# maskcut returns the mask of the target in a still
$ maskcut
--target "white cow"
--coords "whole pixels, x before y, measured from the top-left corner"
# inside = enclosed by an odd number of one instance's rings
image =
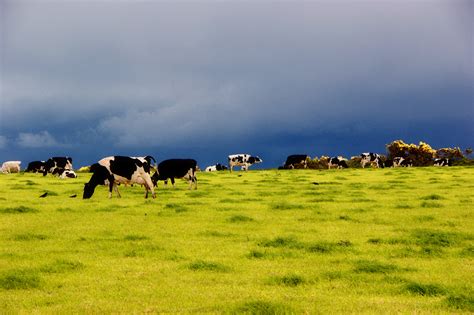
[[[20,169],[21,161],[7,161],[2,164],[1,172],[5,174],[12,173],[19,173],[21,168]]]

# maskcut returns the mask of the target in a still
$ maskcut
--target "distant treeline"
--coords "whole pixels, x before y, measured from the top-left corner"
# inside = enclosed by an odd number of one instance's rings
[[[474,161],[471,156],[473,151],[471,148],[462,151],[459,147],[434,149],[428,144],[424,142],[420,142],[418,145],[414,144],[408,144],[401,140],[396,140],[386,145],[386,155],[380,154],[381,158],[383,162],[388,159],[392,159],[396,157],[401,157],[412,161],[414,166],[432,166],[435,158],[446,158],[451,160],[453,165],[474,165]],[[307,161],[307,168],[316,169],[327,169],[330,156],[322,156],[320,157],[315,157]],[[348,167],[353,168],[357,168],[361,167],[361,156],[354,156],[347,160]],[[295,166],[295,168],[302,168],[302,166],[300,167]]]

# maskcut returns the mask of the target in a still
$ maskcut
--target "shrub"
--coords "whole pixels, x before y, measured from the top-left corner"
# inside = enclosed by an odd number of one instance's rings
[[[412,160],[414,166],[427,166],[432,165],[433,158],[436,156],[436,152],[429,144],[422,142],[419,143],[419,145],[411,144],[407,144],[402,140],[396,140],[391,143],[386,145],[387,150],[388,154],[388,158],[392,159],[396,157],[401,157]]]

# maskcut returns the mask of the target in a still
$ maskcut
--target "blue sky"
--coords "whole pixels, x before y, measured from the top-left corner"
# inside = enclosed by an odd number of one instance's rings
[[[175,157],[196,158],[201,167],[226,160],[227,154],[250,153],[264,158],[261,167],[276,167],[290,154],[303,153],[312,155],[354,155],[368,151],[384,153],[386,143],[401,138],[408,142],[426,141],[434,147],[456,146],[473,147],[474,131],[474,1],[120,1],[20,1],[0,0],[0,71],[1,75],[0,108],[0,160],[39,160],[58,155],[73,156],[75,167],[92,163],[107,155],[153,155],[159,160]]]

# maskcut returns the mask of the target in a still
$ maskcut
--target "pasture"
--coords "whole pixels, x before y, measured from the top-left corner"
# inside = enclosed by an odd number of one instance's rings
[[[198,173],[198,190],[188,191],[188,183],[178,180],[176,188],[159,186],[156,199],[143,199],[143,187],[119,187],[123,198],[108,199],[106,187],[98,187],[91,200],[82,200],[82,189],[91,174],[79,174],[77,179],[65,180],[33,174],[0,174],[0,312],[31,313],[236,313],[264,314],[391,313],[474,313],[474,219],[474,168],[463,167],[441,168],[426,168],[266,171]],[[48,191],[46,198],[38,197]]]

